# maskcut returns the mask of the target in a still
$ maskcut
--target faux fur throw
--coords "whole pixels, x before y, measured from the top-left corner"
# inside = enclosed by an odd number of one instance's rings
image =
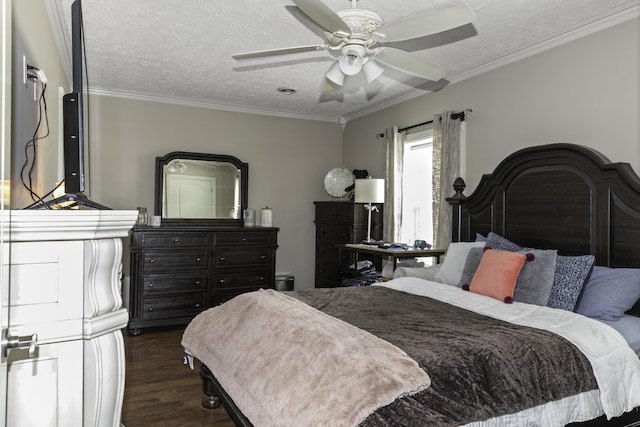
[[[323,313],[295,299],[273,290],[262,290],[241,295],[222,305],[205,311],[192,320],[184,332],[182,345],[209,368],[245,416],[256,426],[354,426],[363,421],[370,413],[402,396],[414,394],[429,387],[430,379],[414,360],[394,345],[345,322]]]

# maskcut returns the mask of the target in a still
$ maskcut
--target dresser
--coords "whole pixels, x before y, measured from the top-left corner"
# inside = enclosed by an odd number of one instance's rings
[[[358,243],[367,238],[368,230],[368,211],[363,204],[358,204],[347,201],[316,201],[315,206],[316,246],[315,279],[315,288],[335,287],[341,282],[341,271],[346,271],[350,258],[346,253],[339,260],[339,251],[337,245],[348,243]],[[382,240],[382,219],[383,204],[378,205],[379,212],[372,212],[372,218],[371,235],[372,239]]]
[[[138,335],[143,328],[186,324],[196,315],[207,308],[221,304],[239,294],[260,289],[275,287],[275,262],[278,228],[257,228],[168,225],[160,227],[135,227],[131,234],[131,275],[129,304],[130,318],[128,329],[131,335]]]

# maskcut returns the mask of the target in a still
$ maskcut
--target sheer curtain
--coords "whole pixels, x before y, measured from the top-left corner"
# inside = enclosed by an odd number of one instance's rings
[[[461,122],[460,118],[452,119],[452,111],[446,111],[441,114],[435,115],[433,122],[433,162],[432,166],[433,180],[433,187],[432,191],[433,205],[434,248],[447,248],[451,240],[451,213],[446,198],[452,194],[452,186],[455,179],[460,173],[460,154]]]
[[[402,177],[404,145],[405,133],[399,133],[396,125],[385,130],[384,137],[385,169],[385,200],[383,212],[383,240],[389,242],[398,242],[400,238],[400,231],[402,223]]]

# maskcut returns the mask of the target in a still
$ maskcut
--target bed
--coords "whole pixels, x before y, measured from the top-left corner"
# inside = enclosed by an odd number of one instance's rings
[[[451,203],[453,223],[452,242],[443,263],[432,270],[432,278],[401,277],[377,286],[284,292],[262,291],[239,297],[197,316],[184,331],[183,346],[188,356],[202,360],[203,406],[215,406],[220,400],[237,425],[478,425],[640,425],[640,372],[640,360],[632,347],[640,308],[640,287],[628,284],[638,278],[640,260],[640,179],[627,163],[613,163],[592,149],[572,144],[550,144],[522,149],[504,159],[491,174],[485,175],[472,195],[464,196],[464,182],[457,181]],[[506,288],[486,284],[505,281]]]

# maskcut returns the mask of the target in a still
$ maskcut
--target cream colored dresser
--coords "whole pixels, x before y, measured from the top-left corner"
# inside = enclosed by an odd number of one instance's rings
[[[4,270],[10,275],[8,295],[3,296],[4,310],[8,310],[9,335],[25,340],[26,345],[33,334],[37,334],[37,344],[31,348],[11,349],[8,359],[7,426],[120,426],[125,374],[124,344],[121,330],[128,322],[128,311],[122,307],[121,288],[122,237],[126,237],[137,216],[137,211],[83,210],[79,211],[11,211],[8,252],[5,245]]]

